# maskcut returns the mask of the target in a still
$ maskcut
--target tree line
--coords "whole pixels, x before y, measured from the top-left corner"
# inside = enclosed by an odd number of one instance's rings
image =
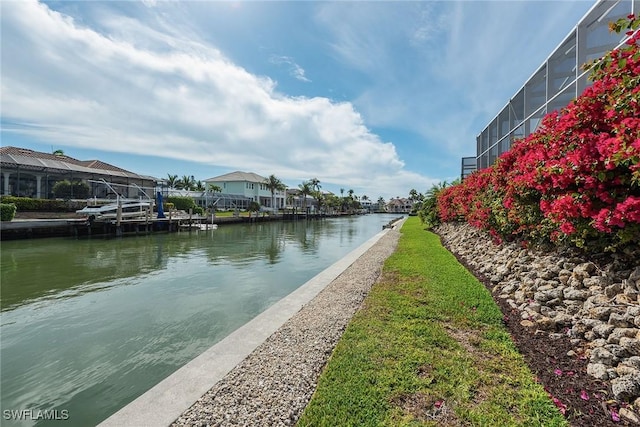
[[[353,189],[347,190],[345,196],[345,188],[340,188],[340,196],[327,192],[323,192],[320,180],[314,177],[307,181],[303,181],[294,191],[287,195],[286,201],[288,205],[293,205],[296,199],[300,199],[303,211],[308,208],[308,197],[312,197],[315,201],[318,209],[322,212],[330,209],[342,212],[352,212],[362,209],[362,203],[372,200],[366,195],[358,196]],[[219,186],[212,184],[207,185],[203,182],[195,179],[193,175],[184,175],[180,178],[176,175],[168,173],[167,184],[169,188],[192,191],[202,191],[223,192]],[[275,194],[278,192],[285,192],[288,188],[281,179],[272,174],[262,182],[271,193],[271,207],[275,206]],[[385,202],[384,197],[380,196],[377,201],[379,206],[384,206]]]

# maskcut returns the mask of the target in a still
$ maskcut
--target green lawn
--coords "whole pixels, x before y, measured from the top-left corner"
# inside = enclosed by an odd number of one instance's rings
[[[488,291],[440,244],[437,236],[424,230],[416,217],[411,217],[405,222],[397,251],[385,262],[381,280],[373,288],[360,310],[351,321],[320,378],[318,388],[298,424],[302,426],[401,426],[405,425],[544,426],[562,426],[568,424],[541,386],[536,382],[502,324],[502,315]]]

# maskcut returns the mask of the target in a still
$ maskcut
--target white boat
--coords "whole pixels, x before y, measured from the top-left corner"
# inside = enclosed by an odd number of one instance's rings
[[[116,194],[116,199],[99,199],[95,198],[87,200],[87,206],[80,210],[76,210],[76,214],[86,216],[89,220],[102,219],[117,219],[120,212],[120,219],[143,218],[150,216],[153,212],[154,200],[147,195],[142,188],[134,184],[131,186],[127,186],[119,184],[111,184],[103,180],[99,181],[90,181],[104,184],[111,190],[111,194]],[[136,187],[146,198],[141,197],[137,199],[125,198],[118,193],[113,186]]]
[[[77,214],[87,216],[90,220],[99,219],[117,219],[119,206],[121,209],[121,219],[128,218],[143,218],[149,215],[153,212],[153,201],[137,200],[126,200],[120,200],[115,203],[111,203],[100,205],[86,205],[83,209],[75,211]]]

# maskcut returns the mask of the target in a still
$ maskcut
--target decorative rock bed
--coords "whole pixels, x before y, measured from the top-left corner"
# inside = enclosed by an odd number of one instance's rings
[[[435,231],[441,236],[443,244],[474,271],[487,278],[494,297],[504,300],[520,314],[522,324],[533,334],[546,333],[550,340],[569,339],[573,349],[568,352],[569,357],[588,358],[587,374],[609,384],[611,394],[622,406],[627,420],[640,423],[637,412],[640,408],[640,247],[617,254],[587,254],[576,249],[557,249],[545,251],[524,248],[516,243],[493,244],[488,234],[465,224],[442,224]]]

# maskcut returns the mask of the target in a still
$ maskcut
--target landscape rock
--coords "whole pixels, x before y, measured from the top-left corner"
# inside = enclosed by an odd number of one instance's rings
[[[575,300],[582,301],[586,300],[589,296],[589,292],[581,289],[577,289],[569,286],[570,287],[566,287],[563,291],[563,296],[565,300]]]
[[[587,373],[595,378],[602,380],[606,380],[610,377],[609,376],[607,372],[607,368],[604,364],[598,363],[590,363],[587,367]]]
[[[626,328],[630,326],[630,324],[626,321],[625,316],[614,312],[615,313],[611,313],[608,321],[609,325],[611,325],[618,328]]]
[[[627,337],[631,338],[637,336],[637,329],[633,328],[614,328],[608,335],[607,342],[616,344],[619,343],[622,337]],[[611,327],[611,325],[607,325],[607,327]]]
[[[621,283],[617,283],[612,285],[608,286],[604,289],[605,293],[605,294],[608,298],[612,298],[614,297],[618,294],[622,292],[623,288],[623,284]]]
[[[534,326],[535,324],[535,323],[529,320],[523,320],[519,323],[523,326],[529,328]]]
[[[637,412],[625,407],[621,407],[619,411],[619,414],[621,418],[630,422],[634,424],[640,425],[640,416]]]
[[[623,363],[622,361],[621,365],[629,366],[635,369],[636,370],[640,371],[640,356],[634,356],[627,358]]]
[[[614,369],[619,378],[620,377],[626,375],[630,375],[635,374],[640,372],[638,370],[626,365],[620,364]]]
[[[557,249],[545,252],[521,247],[515,243],[494,244],[487,234],[464,224],[442,224],[436,230],[449,250],[473,268],[480,266],[485,277],[495,279],[493,290],[495,295],[512,302],[520,313],[521,324],[534,334],[546,333],[549,340],[568,339],[575,349],[568,353],[578,358],[587,352],[589,362],[586,370],[589,375],[608,384],[613,395],[624,404],[632,404],[640,398],[639,374],[640,370],[640,249],[627,248],[619,253],[588,253],[570,249]]]
[[[636,338],[626,337],[622,337],[619,341],[619,345],[627,351],[630,355],[635,356],[640,356],[640,340]]]
[[[612,390],[614,397],[618,400],[623,401],[627,401],[640,395],[640,372],[635,374],[625,375],[618,378],[613,379],[611,382]]]
[[[536,320],[536,326],[540,329],[548,331],[552,331],[555,330],[556,324],[554,320],[548,317],[544,316]]]
[[[595,334],[600,337],[604,338],[608,338],[611,333],[612,332],[616,329],[615,326],[607,324],[601,323],[592,329]]]
[[[594,364],[602,364],[608,367],[614,366],[614,363],[617,362],[617,357],[607,349],[603,347],[596,347],[591,351],[590,358],[590,362]]]

